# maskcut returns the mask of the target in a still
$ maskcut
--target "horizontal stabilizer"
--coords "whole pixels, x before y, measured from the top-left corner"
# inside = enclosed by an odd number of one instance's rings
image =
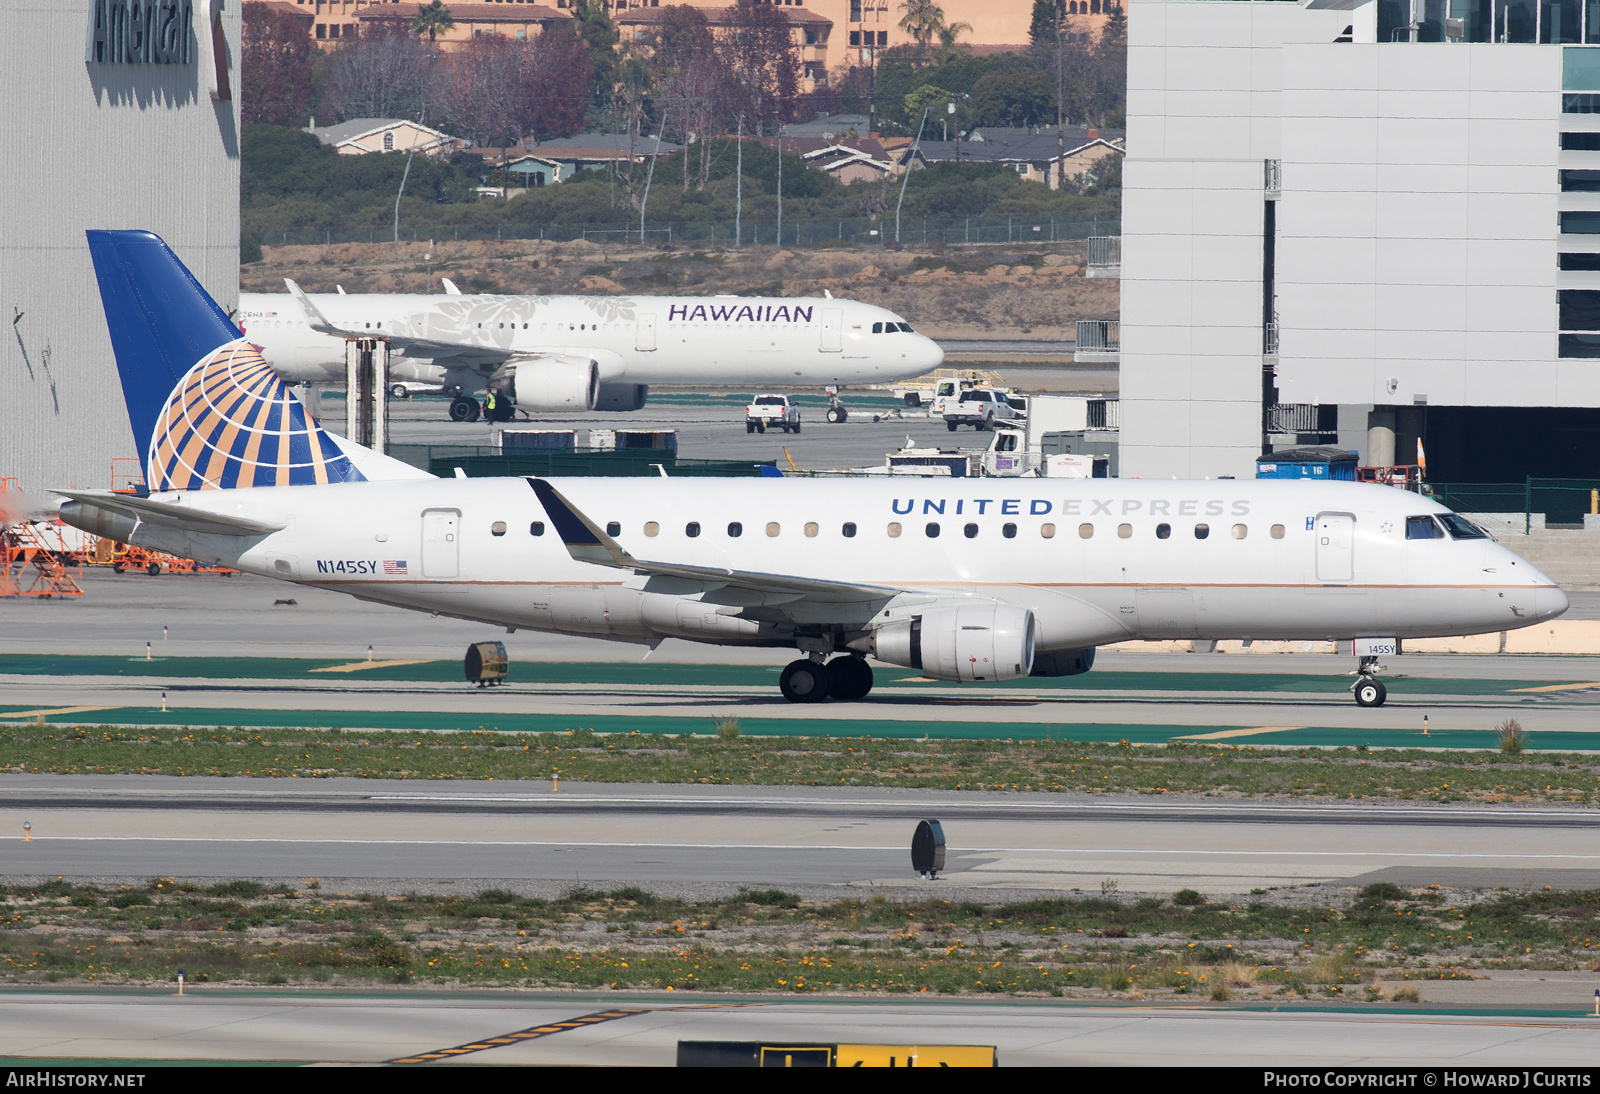
[[[158,502],[136,496],[106,491],[55,490],[83,506],[120,514],[144,522],[178,530],[205,534],[243,536],[266,535],[286,527],[286,522],[266,521],[210,512],[178,504]],[[63,506],[63,517],[68,523],[81,526]]]
[[[575,560],[632,571],[641,575],[672,577],[768,592],[795,594],[829,602],[863,602],[891,598],[904,591],[893,587],[829,581],[796,576],[643,560],[635,558],[545,480],[530,477],[528,481],[550,518],[552,525]]]

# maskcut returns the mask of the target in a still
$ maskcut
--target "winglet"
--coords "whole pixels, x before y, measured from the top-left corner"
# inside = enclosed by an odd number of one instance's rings
[[[461,291],[451,279],[447,278],[441,278],[441,283],[444,289],[445,294],[458,296],[462,295]]]
[[[320,311],[294,280],[285,278],[285,284],[302,308],[306,316],[308,324],[312,329],[320,333],[336,335],[342,335],[348,333],[334,326]]]
[[[598,526],[568,501],[546,481],[535,477],[529,477],[528,481],[574,560],[633,570],[635,562],[628,553]]]

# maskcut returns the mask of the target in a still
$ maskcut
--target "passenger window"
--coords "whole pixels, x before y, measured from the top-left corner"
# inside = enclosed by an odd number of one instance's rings
[[[535,521],[530,524],[530,536],[542,536],[545,531],[545,524],[540,521]]]
[[[1002,533],[1004,538],[1015,539],[1017,532],[1017,526],[1013,523],[1008,523],[1002,526]]]
[[[507,531],[507,526],[505,522],[501,521],[496,521],[491,526],[491,535],[497,537],[501,537],[505,535]]]
[[[767,523],[765,531],[768,537],[777,537],[781,532],[780,524],[776,522]]]
[[[649,521],[643,527],[644,534],[648,537],[654,537],[658,535],[659,531],[659,522]]]
[[[698,537],[702,528],[698,522],[690,522],[686,525],[685,532],[686,536],[691,538]]]
[[[967,523],[963,529],[964,536],[969,539],[975,539],[979,532],[979,526],[975,523]]]
[[[1078,533],[1081,539],[1089,539],[1093,537],[1094,531],[1094,527],[1092,523],[1084,523],[1079,525]]]
[[[1118,537],[1124,539],[1131,538],[1132,534],[1132,525],[1124,523],[1119,525],[1117,531]]]
[[[804,535],[807,537],[816,537],[819,532],[819,525],[814,522],[809,522],[804,525]]]
[[[1279,524],[1275,524],[1271,526],[1270,533],[1272,539],[1280,539],[1284,538],[1285,529],[1283,525]]]
[[[739,538],[742,534],[742,522],[730,522],[727,527],[727,535],[732,538]]]
[[[1157,525],[1156,532],[1157,538],[1164,540],[1170,538],[1171,532],[1171,525],[1164,523]]]
[[[1232,526],[1232,536],[1237,540],[1242,540],[1246,538],[1248,533],[1247,525],[1242,524],[1236,524]]]
[[[613,537],[621,535],[621,523],[613,521],[606,524],[606,535]]]
[[[925,533],[928,538],[937,538],[940,534],[940,525],[936,522],[928,522],[925,527]]]
[[[1444,538],[1444,533],[1429,515],[1407,517],[1406,525],[1406,540],[1440,539]]]
[[[1053,539],[1056,533],[1056,526],[1052,523],[1046,523],[1040,526],[1041,537],[1047,539]]]
[[[896,522],[892,522],[887,525],[887,533],[890,538],[898,538],[902,533],[902,527],[900,523]]]
[[[1194,535],[1197,540],[1203,540],[1208,538],[1209,534],[1209,526],[1206,524],[1197,524],[1194,529]]]
[[[842,527],[842,535],[846,538],[854,538],[857,533],[857,527],[855,523],[851,522],[847,522]]]

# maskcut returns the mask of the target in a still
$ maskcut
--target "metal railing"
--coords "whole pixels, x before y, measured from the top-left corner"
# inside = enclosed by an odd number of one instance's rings
[[[1106,400],[1089,400],[1087,406],[1087,424],[1090,429],[1120,429],[1120,401],[1115,399]]]
[[[1121,236],[1092,236],[1087,239],[1087,256],[1086,277],[1113,277],[1120,276],[1121,255]]]
[[[1281,192],[1281,159],[1267,159],[1263,161],[1264,167],[1264,191],[1269,195],[1276,195]]]
[[[1278,404],[1271,407],[1271,431],[1275,433],[1299,433],[1322,432],[1318,422],[1319,408],[1317,404]]]
[[[1263,331],[1263,356],[1277,356],[1279,352],[1280,324],[1276,319],[1264,325]]]
[[[1078,352],[1113,353],[1120,353],[1120,320],[1077,320],[1076,325],[1076,347]]]

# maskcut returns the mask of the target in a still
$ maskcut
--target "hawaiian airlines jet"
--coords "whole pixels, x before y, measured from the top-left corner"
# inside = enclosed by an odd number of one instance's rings
[[[131,421],[146,465],[147,496],[66,489],[65,522],[102,536],[385,603],[495,624],[652,645],[669,636],[714,644],[793,648],[801,655],[781,673],[780,691],[793,702],[863,698],[873,686],[868,657],[943,680],[981,682],[1076,674],[1093,666],[1095,646],[1133,638],[1357,639],[1364,654],[1353,692],[1365,707],[1384,702],[1373,654],[1399,639],[1517,629],[1561,615],[1568,599],[1546,575],[1434,500],[1382,485],[1293,481],[750,479],[438,479],[323,431],[158,237],[143,231],[95,231],[88,236]]]
[[[289,280],[290,294],[243,294],[236,319],[280,376],[292,381],[345,381],[347,339],[386,339],[391,351],[390,379],[439,383],[455,396],[450,413],[458,421],[477,419],[481,407],[469,394],[486,387],[502,393],[528,412],[640,409],[651,384],[826,387],[890,381],[925,374],[943,363],[943,350],[897,315],[877,306],[830,298],[657,297],[340,294],[307,295]]]

